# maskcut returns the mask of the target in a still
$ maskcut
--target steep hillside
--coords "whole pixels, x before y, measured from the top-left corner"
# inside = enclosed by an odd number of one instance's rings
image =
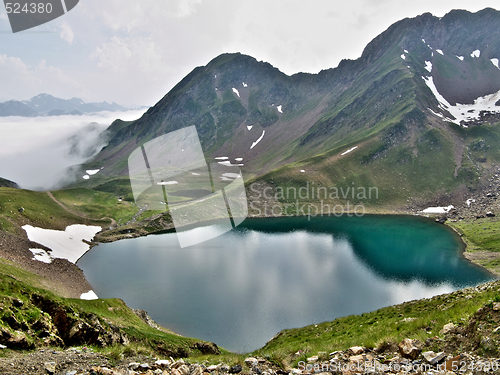
[[[382,192],[382,202],[401,207],[410,199],[429,200],[437,194],[446,195],[477,186],[481,176],[500,160],[498,119],[500,108],[496,94],[500,89],[500,39],[496,37],[500,29],[500,13],[490,8],[474,14],[464,11],[452,11],[441,19],[428,14],[398,22],[368,44],[360,58],[354,61],[344,59],[337,68],[323,71],[318,74],[296,74],[290,77],[268,64],[240,54],[223,54],[206,65],[195,69],[138,120],[130,123],[116,122],[110,129],[112,135],[109,144],[85,167],[90,168],[104,168],[103,173],[80,184],[94,187],[105,183],[102,189],[127,193],[127,158],[140,145],[160,135],[195,124],[208,162],[217,157],[226,157],[226,162],[241,165],[245,181],[265,180],[298,186],[307,180],[323,184],[353,183],[379,187]],[[474,100],[487,95],[486,99],[474,104]],[[108,181],[121,176],[124,180]]]

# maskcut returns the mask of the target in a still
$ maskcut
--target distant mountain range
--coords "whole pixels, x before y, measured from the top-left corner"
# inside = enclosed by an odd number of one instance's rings
[[[85,113],[94,113],[104,111],[124,111],[128,109],[114,102],[110,104],[106,102],[85,103],[84,101],[78,98],[73,98],[68,100],[57,98],[48,94],[41,94],[25,101],[18,101],[12,100],[0,104],[0,116],[22,116],[26,117],[41,116],[76,115],[81,115]]]
[[[466,196],[468,189],[475,189],[500,162],[500,12],[489,8],[475,13],[455,9],[440,19],[429,13],[399,21],[369,43],[358,60],[342,60],[338,67],[311,74],[300,73],[288,76],[269,64],[238,53],[220,55],[205,66],[197,67],[139,119],[133,122],[116,121],[109,129],[110,142],[86,167],[93,169],[104,167],[103,173],[86,184],[127,176],[127,158],[134,149],[160,135],[191,125],[196,126],[207,160],[241,165],[245,181],[263,180],[275,186],[301,186],[313,182],[320,186],[377,186],[381,192],[377,202],[400,208],[415,199],[428,201],[437,197]]]

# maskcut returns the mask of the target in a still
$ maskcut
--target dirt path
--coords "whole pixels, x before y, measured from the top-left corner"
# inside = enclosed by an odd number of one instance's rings
[[[46,191],[47,195],[56,203],[60,206],[66,211],[71,214],[77,216],[86,220],[104,220],[106,219],[111,221],[111,227],[117,228],[116,227],[118,226],[116,221],[112,218],[108,217],[104,217],[99,219],[93,219],[79,213],[72,210],[67,207],[62,203],[55,198],[51,191]]]

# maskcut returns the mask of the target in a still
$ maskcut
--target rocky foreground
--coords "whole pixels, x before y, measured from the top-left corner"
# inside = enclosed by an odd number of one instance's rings
[[[500,338],[500,302],[492,302],[478,309],[468,321],[458,325],[451,323],[445,325],[438,336],[431,337],[423,342],[409,338],[398,343],[384,342],[377,348],[366,348],[357,346],[341,351],[313,353],[296,352],[290,359],[294,365],[288,366],[262,357],[249,357],[237,364],[229,365],[222,363],[217,364],[199,363],[185,359],[161,359],[133,354],[129,357],[110,358],[84,347],[72,348],[63,351],[43,349],[27,354],[16,352],[4,353],[4,357],[0,359],[0,374],[69,375],[219,375],[225,374],[262,375],[340,374],[344,375],[367,374],[480,374],[500,374],[499,342]]]

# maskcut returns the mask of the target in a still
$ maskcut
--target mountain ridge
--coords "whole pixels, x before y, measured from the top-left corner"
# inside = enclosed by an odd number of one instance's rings
[[[208,162],[217,162],[216,157],[226,157],[230,163],[243,164],[242,170],[247,182],[260,179],[298,186],[309,180],[326,185],[333,185],[343,180],[378,186],[386,190],[386,199],[402,207],[413,198],[426,200],[435,199],[436,195],[464,195],[464,189],[474,189],[483,175],[500,161],[497,143],[500,106],[481,108],[471,104],[470,94],[484,96],[500,90],[500,68],[494,64],[500,57],[500,39],[495,38],[500,29],[500,12],[489,8],[475,13],[456,9],[440,19],[428,13],[396,22],[367,45],[358,59],[341,61],[337,67],[324,70],[316,74],[300,73],[288,76],[269,64],[239,53],[218,55],[206,65],[194,69],[138,120],[128,123],[118,121],[110,126],[110,143],[85,167],[92,168],[105,167],[104,172],[85,186],[97,186],[109,179],[127,176],[127,158],[135,148],[163,134],[195,124]],[[452,97],[442,88],[448,84],[462,87],[465,94]],[[482,139],[488,145],[480,150],[468,147]],[[343,151],[357,146],[356,152],[340,157]],[[494,75],[497,79],[484,79]]]
[[[9,116],[20,116],[24,117],[47,116],[72,115],[82,115],[85,113],[94,113],[104,111],[125,111],[128,109],[114,102],[110,103],[105,102],[98,102],[86,103],[81,99],[76,97],[69,99],[61,99],[48,94],[42,93],[27,100],[19,101],[15,100],[11,100],[0,104],[0,117]]]

